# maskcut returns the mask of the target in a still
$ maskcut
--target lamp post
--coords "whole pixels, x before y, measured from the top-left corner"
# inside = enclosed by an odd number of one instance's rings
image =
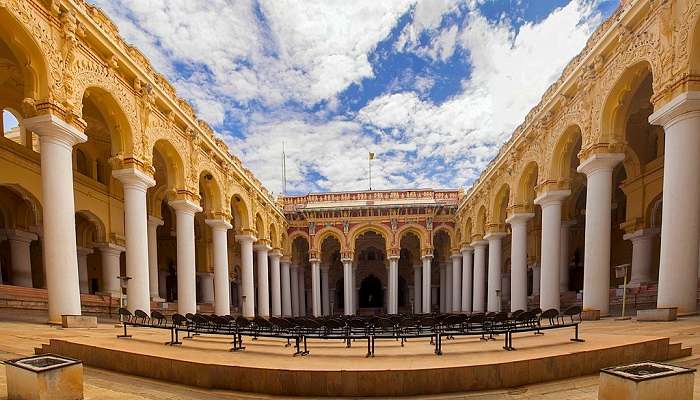
[[[626,300],[627,270],[630,264],[622,264],[614,267],[616,276],[616,278],[623,278],[623,290],[622,309],[620,318],[617,318],[617,320],[627,320],[631,318],[625,316]]]

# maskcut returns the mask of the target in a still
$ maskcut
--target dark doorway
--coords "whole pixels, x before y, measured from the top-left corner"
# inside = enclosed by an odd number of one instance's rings
[[[364,308],[381,308],[384,304],[384,295],[381,281],[375,275],[370,275],[361,281],[360,290],[359,307]]]
[[[335,294],[335,309],[339,309],[344,307],[344,282],[341,278],[340,280],[338,280],[335,286],[336,287]]]

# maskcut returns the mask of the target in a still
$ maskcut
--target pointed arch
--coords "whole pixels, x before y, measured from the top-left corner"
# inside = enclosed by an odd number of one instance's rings
[[[321,250],[321,247],[325,239],[329,237],[333,237],[337,240],[340,245],[341,252],[347,251],[347,244],[344,233],[339,229],[333,226],[326,226],[317,232],[314,236],[313,249],[319,251]]]
[[[571,125],[563,131],[552,152],[550,167],[548,173],[548,180],[556,182],[567,181],[571,178],[571,162],[573,157],[577,157],[577,149],[580,149],[582,138],[581,128],[577,125]]]
[[[361,235],[367,232],[371,231],[376,233],[383,237],[385,242],[386,249],[382,249],[388,251],[392,247],[394,243],[392,234],[387,227],[381,224],[368,223],[364,223],[356,226],[351,229],[348,235],[348,246],[350,251],[354,252],[356,239]]]
[[[633,95],[649,75],[653,81],[652,67],[650,63],[646,61],[641,61],[624,70],[622,74],[618,77],[610,92],[606,94],[605,100],[600,114],[601,134],[600,142],[624,142],[627,122],[627,117],[634,100]]]
[[[524,208],[527,210],[534,206],[534,200],[536,197],[535,187],[537,186],[539,167],[536,161],[529,161],[524,167],[518,179],[518,185],[515,194],[515,202],[514,206],[519,206]]]
[[[415,234],[419,241],[420,249],[428,247],[431,245],[430,235],[425,227],[419,224],[415,223],[408,223],[403,225],[397,230],[396,235],[396,241],[399,246],[401,241],[406,234],[411,233]]]

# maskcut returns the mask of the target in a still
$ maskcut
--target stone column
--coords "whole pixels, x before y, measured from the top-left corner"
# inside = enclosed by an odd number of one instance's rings
[[[116,298],[120,297],[121,289],[119,277],[120,275],[120,257],[125,248],[109,243],[98,245],[101,254],[102,274],[102,292]]]
[[[278,248],[269,253],[270,265],[270,288],[271,292],[270,296],[271,298],[271,316],[280,317],[282,313],[281,285],[280,264],[280,260],[282,256],[282,253]]]
[[[462,257],[461,253],[457,252],[451,255],[452,263],[452,303],[451,301],[452,308],[450,312],[459,313],[461,309],[461,299],[462,291],[461,293],[462,277]]]
[[[293,317],[297,317],[300,315],[299,300],[299,289],[298,270],[298,266],[292,264],[290,268],[290,289],[291,293],[292,313]]]
[[[352,269],[352,281],[353,289],[352,298],[354,310],[354,314],[357,314],[359,309],[359,288],[357,284],[357,272],[358,266],[355,264]]]
[[[269,287],[269,278],[268,253],[271,247],[265,243],[260,243],[253,246],[257,254],[257,284],[258,288],[257,297],[257,315],[261,317],[265,318],[270,316],[270,307],[269,302],[270,298]]]
[[[307,310],[306,298],[305,281],[305,270],[303,267],[299,267],[298,271],[299,299],[299,316],[306,316]]]
[[[569,221],[563,221],[560,230],[560,292],[565,292],[569,291],[570,272],[569,271],[569,232],[571,226],[576,225],[574,220]]]
[[[678,313],[692,313],[696,312],[698,264],[698,250],[700,242],[700,196],[700,156],[700,92],[694,91],[681,94],[662,106],[648,118],[651,124],[663,126],[665,131],[664,150],[663,200],[662,207],[663,222],[661,226],[661,244],[657,307],[678,307]]]
[[[195,274],[199,279],[199,288],[197,289],[201,291],[201,303],[208,304],[214,304],[214,274],[209,272],[199,272]]]
[[[343,268],[343,284],[344,296],[343,300],[344,314],[347,315],[353,315],[354,309],[352,306],[353,302],[352,295],[353,290],[352,273],[352,258],[342,258]]]
[[[473,288],[473,312],[486,312],[485,301],[485,289],[486,267],[486,247],[488,242],[484,240],[471,242],[471,247],[474,248]]]
[[[11,285],[33,288],[31,262],[31,255],[30,248],[31,242],[38,239],[37,235],[33,233],[17,230],[6,230],[6,234],[10,245],[12,276]],[[80,263],[77,264],[80,268]],[[79,273],[79,278],[81,277]]]
[[[540,290],[540,308],[544,310],[560,308],[560,293],[559,289],[560,281],[560,262],[561,216],[561,207],[563,199],[570,195],[570,190],[557,190],[543,193],[535,199],[535,203],[540,205],[542,209],[541,257]]]
[[[311,265],[312,301],[312,315],[315,317],[321,316],[322,314],[321,285],[320,278],[320,260],[316,259],[310,259]]]
[[[214,273],[214,313],[221,316],[230,314],[230,295],[229,272],[228,245],[228,238],[227,231],[232,228],[232,225],[226,221],[219,219],[208,219],[204,222],[209,225],[212,231],[213,251]]]
[[[321,299],[322,303],[321,305],[322,315],[326,316],[330,314],[330,306],[329,277],[329,266],[320,266],[321,282]]]
[[[431,293],[432,289],[431,284],[431,264],[433,256],[431,255],[424,255],[421,259],[423,264],[422,269],[422,299],[423,313],[431,313]]]
[[[188,313],[196,313],[196,271],[195,248],[194,219],[194,214],[202,211],[201,207],[193,202],[186,200],[178,200],[168,203],[176,212],[177,272],[177,292],[178,313],[184,315]],[[129,248],[127,244],[127,256]]]
[[[440,268],[440,312],[443,313],[445,312],[445,296],[446,292],[445,287],[445,276],[447,273],[446,268],[447,270],[447,265],[443,264],[444,263],[439,263],[437,268]]]
[[[533,275],[533,288],[532,295],[535,296],[539,296],[540,294],[541,272],[540,264],[536,263],[532,265]]]
[[[609,315],[610,263],[611,233],[612,170],[614,166],[624,159],[624,154],[595,154],[580,164],[577,170],[587,175],[584,260],[583,310],[599,310],[601,315]]]
[[[631,278],[629,282],[629,286],[638,286],[643,283],[651,282],[652,248],[652,242],[654,238],[658,233],[658,229],[641,229],[623,236],[623,240],[631,240],[633,247],[631,269]]]
[[[453,262],[449,261],[445,264],[444,271],[445,269],[445,295],[444,300],[445,312],[447,313],[451,312],[452,308],[452,295],[453,297],[452,288],[452,276],[453,272],[452,263]]]
[[[522,213],[518,214],[514,214],[505,221],[511,225],[511,283],[511,312],[518,310],[527,310],[527,227],[527,223],[534,215],[534,213]]]
[[[289,317],[293,315],[293,306],[291,294],[292,290],[291,286],[292,284],[290,274],[290,261],[288,257],[286,257],[281,259],[280,263],[281,267],[281,272],[280,276],[281,284],[281,297],[282,315],[285,317]]]
[[[150,295],[152,301],[163,301],[159,295],[158,257],[157,238],[157,227],[163,225],[163,220],[152,216],[148,216],[147,224],[148,250],[149,281]]]
[[[389,280],[389,291],[388,314],[398,314],[398,272],[399,256],[389,256]]]
[[[146,193],[148,188],[155,185],[155,180],[149,175],[135,168],[127,168],[113,171],[112,175],[122,183],[124,194],[124,214],[126,259],[126,276],[131,278],[127,281],[127,307],[132,313],[139,309],[150,315],[150,288],[147,219]]]
[[[86,294],[89,293],[89,289],[87,257],[88,255],[93,253],[93,249],[82,247],[78,247],[77,250],[78,263],[79,281],[80,293]]]
[[[237,235],[236,240],[240,243],[241,249],[241,293],[242,301],[241,305],[242,315],[247,318],[253,318],[255,315],[255,299],[253,261],[253,243],[257,240],[254,235],[247,234],[242,235]]]
[[[414,275],[414,313],[419,314],[423,312],[422,303],[422,267],[420,263],[416,263],[413,267]]]
[[[473,247],[464,247],[461,249],[462,259],[462,291],[461,312],[472,312],[473,286]]]
[[[42,213],[43,225],[43,256],[46,274],[45,278],[48,294],[49,323],[61,323],[61,315],[81,315],[81,308],[79,290],[73,184],[72,147],[87,140],[87,135],[54,115],[46,114],[24,120],[24,128],[39,134],[40,146],[42,192],[45,196]]]
[[[501,286],[502,266],[502,238],[507,234],[500,232],[493,233],[488,233],[484,238],[489,242],[488,261],[488,275],[487,298],[487,312],[499,312],[501,308],[500,296],[502,296]]]

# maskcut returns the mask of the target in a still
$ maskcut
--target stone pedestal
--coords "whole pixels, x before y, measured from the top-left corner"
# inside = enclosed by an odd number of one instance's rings
[[[61,326],[64,328],[97,328],[97,316],[71,315],[62,315],[62,319]]]
[[[76,400],[83,399],[83,369],[81,361],[51,354],[47,354],[6,361],[6,370],[8,399],[13,400]]]
[[[581,319],[584,320],[600,320],[601,315],[600,310],[583,310],[581,314]]]
[[[694,375],[695,369],[686,368],[654,362],[643,362],[624,366],[608,368],[601,370],[598,400],[693,400]]]
[[[677,318],[677,307],[671,307],[669,308],[660,308],[645,310],[637,310],[637,320],[640,321],[675,321]]]

